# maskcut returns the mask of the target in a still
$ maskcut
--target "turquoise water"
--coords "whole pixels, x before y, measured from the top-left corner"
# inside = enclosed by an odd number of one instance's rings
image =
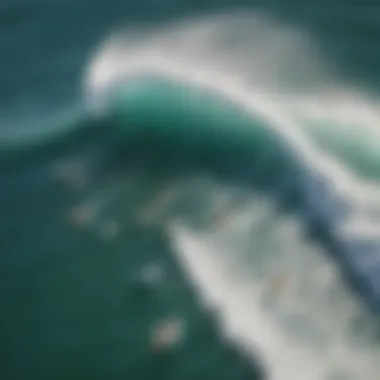
[[[24,2],[0,5],[2,61],[0,103],[0,234],[1,376],[5,379],[147,379],[152,377],[166,379],[376,379],[378,371],[379,249],[380,206],[378,153],[377,58],[375,47],[377,22],[373,8],[335,4],[243,4],[243,12],[232,13],[232,4],[142,3],[35,2]]]

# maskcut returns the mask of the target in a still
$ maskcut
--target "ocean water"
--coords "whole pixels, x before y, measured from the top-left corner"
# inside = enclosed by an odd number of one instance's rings
[[[12,0],[0,4],[0,311],[0,376],[4,379],[196,379],[343,380],[377,379],[380,368],[378,315],[380,310],[380,115],[379,107],[380,61],[377,49],[380,10],[377,6],[342,2],[208,1],[77,1]]]

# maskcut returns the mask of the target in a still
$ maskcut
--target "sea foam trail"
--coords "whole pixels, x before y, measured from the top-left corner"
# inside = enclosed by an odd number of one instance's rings
[[[269,309],[263,306],[271,285],[270,276],[263,282],[253,275],[245,273],[237,266],[231,265],[231,256],[242,248],[238,247],[232,251],[216,243],[212,236],[193,231],[177,221],[171,223],[168,231],[173,240],[179,260],[202,299],[208,306],[218,310],[227,339],[238,342],[241,347],[254,355],[255,360],[263,360],[270,380],[313,379],[329,379],[339,375],[346,379],[376,379],[379,368],[378,352],[372,349],[370,343],[360,344],[352,336],[352,322],[359,315],[349,296],[340,289],[342,299],[336,304],[331,297],[331,290],[343,287],[338,276],[331,272],[331,267],[322,262],[314,266],[308,266],[309,276],[316,279],[314,293],[305,295],[300,291],[304,286],[301,272],[282,267],[280,273],[292,274],[291,280],[296,286],[281,301],[281,294],[274,309]],[[274,275],[279,269],[280,263],[271,266]],[[299,250],[293,259],[300,259],[303,253]],[[307,259],[311,262],[311,253]]]
[[[230,258],[237,254],[242,255],[244,250],[238,243],[232,249],[220,243],[222,233],[226,235],[226,229],[214,235],[193,230],[179,221],[172,221],[169,225],[168,232],[172,239],[178,259],[205,305],[219,311],[226,339],[234,341],[255,358],[263,361],[271,380],[309,379],[313,380],[328,379],[340,376],[346,379],[376,379],[379,369],[379,352],[371,346],[370,337],[372,325],[368,320],[369,331],[355,336],[354,329],[355,321],[365,317],[359,311],[356,304],[343,288],[339,275],[335,273],[330,264],[322,259],[315,262],[316,250],[307,246],[286,249],[286,259],[280,255],[271,264],[267,263],[267,274],[265,282],[254,274],[254,270],[245,271]],[[279,293],[271,300],[271,287],[277,273],[290,277],[291,289],[285,289],[284,294]],[[280,232],[286,230],[289,245],[289,230],[293,239],[298,240],[293,228],[285,223],[282,228],[278,228],[273,239],[284,245],[284,237],[280,238]],[[244,266],[252,268],[259,263],[257,257],[249,264],[246,258]],[[270,306],[264,306],[268,299],[275,303]],[[334,295],[338,291],[339,302],[334,301]],[[271,251],[266,249],[265,254],[271,256]],[[250,255],[260,255],[260,252],[251,252]],[[289,266],[289,261],[297,265]],[[305,279],[305,270],[309,278]]]

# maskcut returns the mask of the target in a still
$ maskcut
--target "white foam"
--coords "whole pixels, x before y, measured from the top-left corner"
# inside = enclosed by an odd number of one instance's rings
[[[270,380],[322,380],[329,379],[335,373],[343,374],[344,378],[358,380],[363,378],[376,380],[379,369],[378,352],[373,350],[368,342],[361,345],[350,339],[353,319],[360,314],[356,305],[344,291],[337,273],[330,273],[333,267],[314,252],[302,260],[303,251],[299,250],[294,257],[299,266],[283,266],[284,260],[273,261],[270,267],[272,273],[286,273],[295,284],[289,293],[285,288],[285,297],[281,300],[276,300],[273,308],[266,308],[263,304],[270,288],[270,275],[264,282],[251,271],[244,271],[232,258],[241,248],[237,243],[232,251],[220,242],[221,238],[193,231],[179,220],[170,222],[168,230],[179,261],[206,305],[210,306],[219,311],[227,339],[238,342],[248,353],[259,354],[259,359],[263,360],[268,371]],[[338,301],[331,300],[331,295],[339,290]],[[257,265],[257,258],[251,265]],[[303,267],[302,261],[308,266]],[[244,266],[250,266],[247,261]],[[285,262],[289,260],[288,254]]]

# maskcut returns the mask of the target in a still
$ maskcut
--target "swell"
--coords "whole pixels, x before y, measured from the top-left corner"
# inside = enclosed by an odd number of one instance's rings
[[[138,146],[146,152],[144,159],[154,161],[161,155],[171,171],[182,172],[179,176],[185,178],[206,171],[219,181],[237,185],[264,193],[272,197],[281,211],[295,213],[302,218],[305,234],[323,246],[340,265],[348,282],[354,291],[360,295],[372,310],[377,311],[379,307],[378,291],[371,287],[371,279],[361,273],[359,258],[349,257],[355,254],[355,245],[372,250],[377,248],[367,241],[347,242],[339,232],[340,223],[344,222],[347,210],[350,206],[333,193],[328,183],[309,167],[279,134],[258,115],[249,114],[237,103],[223,99],[222,95],[162,77],[154,76],[135,77],[118,88],[109,113],[100,118],[89,117],[68,128],[76,132],[45,141],[26,150],[21,144],[20,149],[2,150],[1,169],[12,171],[17,167],[23,168],[26,161],[33,165],[80,150],[89,151],[95,146],[101,146],[122,162],[126,162],[125,157]],[[153,163],[151,172],[156,175]]]
[[[379,308],[378,288],[376,280],[378,271],[378,243],[374,237],[367,237],[356,228],[347,232],[343,227],[351,221],[362,223],[361,216],[368,222],[369,214],[366,209],[379,210],[378,185],[360,180],[348,170],[346,163],[328,156],[319,150],[315,140],[306,133],[305,124],[291,118],[281,103],[291,96],[284,90],[279,101],[265,93],[265,89],[273,91],[277,87],[268,85],[287,60],[265,48],[281,45],[276,37],[264,38],[254,47],[261,53],[251,55],[248,61],[228,61],[229,57],[241,58],[242,50],[223,52],[223,48],[214,48],[221,41],[213,36],[227,28],[225,21],[218,23],[208,22],[176,29],[170,33],[160,32],[137,44],[128,37],[105,43],[92,58],[85,72],[85,96],[90,112],[73,127],[77,132],[37,146],[27,152],[23,150],[11,152],[12,160],[5,160],[5,167],[13,169],[18,165],[22,171],[26,161],[29,166],[70,156],[84,165],[87,171],[96,171],[95,196],[91,195],[82,202],[90,204],[102,194],[104,204],[111,203],[113,208],[119,208],[117,194],[106,187],[115,181],[128,182],[128,176],[149,186],[154,180],[159,187],[164,187],[167,180],[183,180],[202,175],[228,188],[236,185],[246,193],[260,194],[275,204],[277,211],[275,222],[290,215],[297,216],[303,235],[291,249],[284,249],[283,256],[291,256],[292,251],[306,250],[315,244],[334,259],[352,290],[357,293],[369,308],[376,312]],[[206,201],[201,197],[202,185],[196,185],[188,190],[196,198],[202,198],[204,210],[219,195],[218,187]],[[202,255],[192,254],[194,244],[189,242],[188,262],[197,257],[202,261],[208,249],[201,247]],[[178,248],[189,237],[180,230],[176,244]],[[204,280],[203,292],[213,285],[211,275]],[[207,226],[200,216],[192,223],[198,228]],[[231,303],[238,295],[224,285]],[[246,313],[251,317],[260,312],[260,305]],[[259,22],[259,35],[265,34],[266,23]],[[134,199],[121,184],[123,194],[134,204]],[[205,265],[210,269],[221,257],[216,257]],[[234,257],[239,251],[237,243],[229,254]],[[281,366],[275,366],[277,375],[274,379],[281,378]],[[234,315],[239,319],[244,313],[240,307]],[[295,368],[289,368],[289,378],[294,378]],[[224,308],[225,315],[233,307],[230,303]],[[317,376],[313,371],[306,372],[304,377]],[[184,205],[184,209],[193,214],[192,206]],[[252,229],[249,233],[256,236],[262,232]],[[257,254],[260,249],[253,246],[249,250]],[[192,264],[197,272],[203,267]],[[143,198],[145,194],[136,194],[137,199]],[[159,228],[166,229],[164,221]],[[317,90],[312,79],[313,90]],[[243,326],[249,330],[249,323]],[[274,226],[270,231],[275,235]],[[293,62],[288,63],[288,71]]]

